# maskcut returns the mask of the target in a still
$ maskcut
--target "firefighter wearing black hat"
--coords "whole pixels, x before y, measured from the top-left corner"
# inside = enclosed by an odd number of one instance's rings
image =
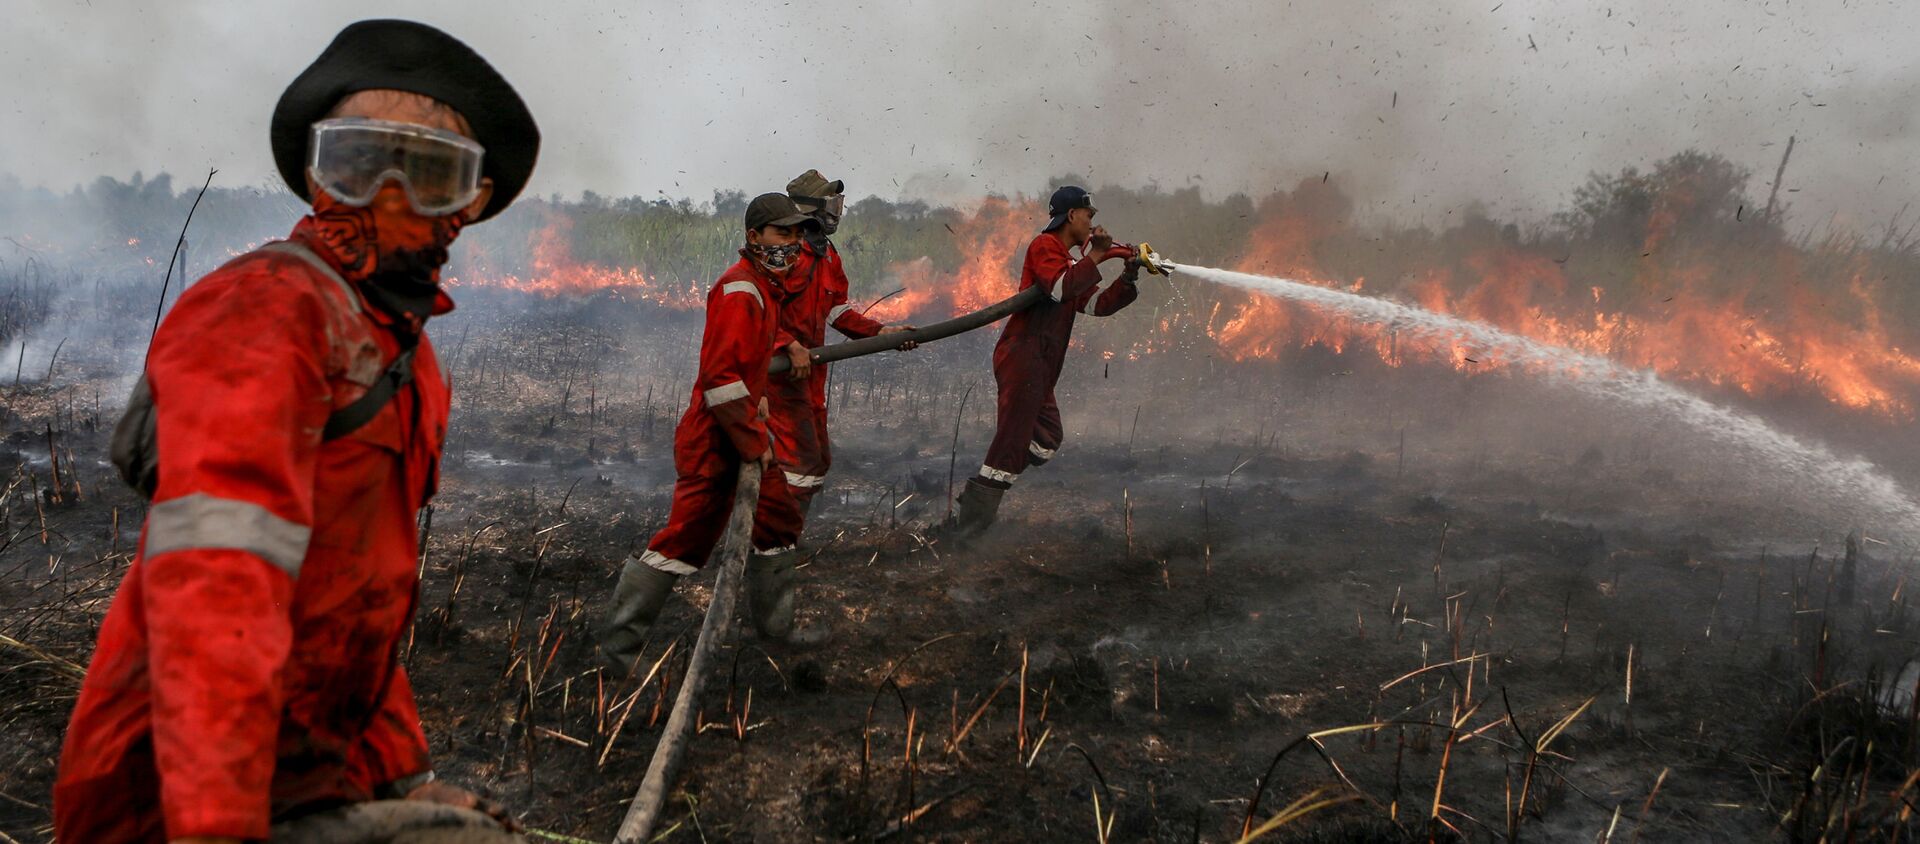
[[[151,426],[122,426],[145,436],[150,500],[141,547],[107,614],[66,735],[54,797],[55,835],[69,843],[353,840],[356,829],[459,825],[463,841],[518,840],[503,809],[436,780],[407,676],[395,656],[411,620],[417,577],[416,511],[434,491],[450,396],[423,325],[453,306],[437,282],[448,248],[463,226],[495,215],[511,203],[531,174],[540,140],[533,118],[508,83],[469,47],[431,26],[401,21],[365,21],[348,26],[283,94],[270,124],[273,153],[290,189],[313,205],[288,238],[234,259],[188,287],[153,338],[145,377]]]
[[[1140,265],[1132,247],[1114,243],[1103,227],[1092,225],[1096,211],[1091,193],[1077,186],[1063,186],[1052,195],[1049,206],[1050,219],[1041,233],[1029,243],[1022,268],[1020,290],[1041,285],[1049,294],[1038,303],[1010,317],[994,350],[993,369],[998,389],[997,428],[982,466],[957,498],[957,510],[940,533],[964,545],[994,523],[1002,497],[1024,470],[1054,458],[1065,436],[1055,394],[1077,314],[1108,316],[1130,305],[1139,295],[1135,283]],[[1112,283],[1104,283],[1098,265],[1112,259],[1124,259],[1124,269]]]

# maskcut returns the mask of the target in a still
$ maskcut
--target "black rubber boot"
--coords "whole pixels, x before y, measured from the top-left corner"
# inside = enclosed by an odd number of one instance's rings
[[[963,548],[969,545],[995,523],[999,505],[1006,491],[1005,487],[994,486],[976,477],[969,480],[962,492],[956,499],[957,511],[937,532],[937,536]]]
[[[629,557],[625,562],[617,584],[612,609],[600,633],[600,648],[607,661],[622,671],[631,671],[647,639],[648,632],[671,593],[678,576],[647,565],[638,557]]]
[[[795,600],[797,549],[788,549],[774,554],[753,553],[749,558],[746,575],[750,615],[757,631],[766,640],[796,647],[808,647],[824,643],[828,637],[823,630],[797,629],[795,622]]]

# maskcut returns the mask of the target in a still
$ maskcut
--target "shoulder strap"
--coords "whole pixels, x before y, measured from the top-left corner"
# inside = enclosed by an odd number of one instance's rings
[[[403,338],[401,352],[380,376],[358,400],[330,414],[323,428],[323,442],[338,439],[366,425],[412,380],[415,343]],[[305,261],[340,289],[349,305],[356,314],[362,312],[360,298],[342,276],[304,244],[288,239],[267,244],[260,249],[295,256]]]
[[[323,442],[337,439],[351,433],[370,422],[412,379],[415,346],[407,346],[360,398],[329,415],[323,429]]]

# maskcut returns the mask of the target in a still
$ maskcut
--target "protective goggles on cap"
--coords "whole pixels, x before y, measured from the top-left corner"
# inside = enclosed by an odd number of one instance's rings
[[[312,125],[309,148],[308,173],[329,195],[350,206],[363,207],[371,203],[387,179],[398,180],[415,212],[424,216],[445,216],[470,205],[480,194],[484,148],[475,141],[455,133],[412,124],[362,118],[339,118],[320,121]]]
[[[844,206],[844,194],[836,194],[828,197],[796,196],[792,198],[796,204],[809,213],[824,212],[837,218],[843,214]]]

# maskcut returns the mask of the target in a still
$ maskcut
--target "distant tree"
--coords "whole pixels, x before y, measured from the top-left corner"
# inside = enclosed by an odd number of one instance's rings
[[[749,201],[744,191],[737,189],[716,189],[713,195],[712,205],[715,216],[731,217],[743,215]]]
[[[1639,245],[1651,238],[1661,239],[1674,234],[1708,234],[1734,224],[1759,222],[1757,215],[1742,213],[1754,205],[1745,192],[1751,172],[1717,154],[1688,150],[1658,161],[1649,173],[1630,166],[1614,174],[1593,173],[1574,191],[1570,208],[1555,215],[1554,221],[1576,235],[1610,243]]]
[[[877,196],[869,196],[850,205],[847,212],[848,218],[871,222],[884,219],[890,219],[896,216],[896,210],[893,204]]]

